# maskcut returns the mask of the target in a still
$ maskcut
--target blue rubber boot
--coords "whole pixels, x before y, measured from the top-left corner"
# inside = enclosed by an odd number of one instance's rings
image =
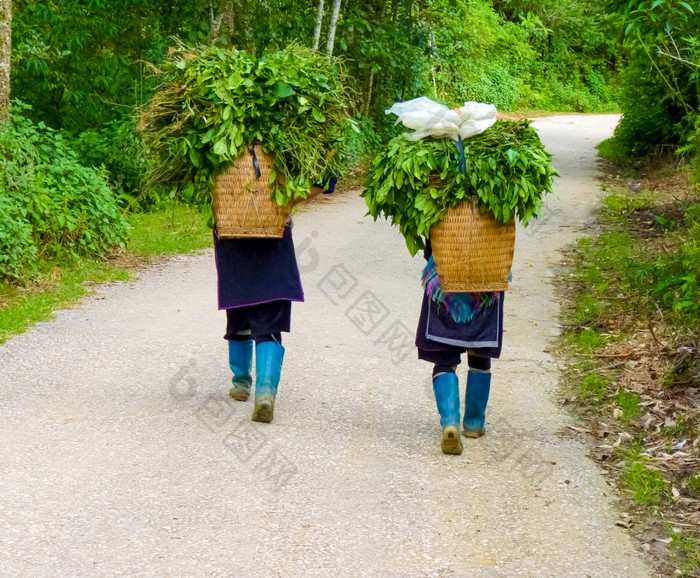
[[[465,399],[465,408],[463,424],[463,435],[470,438],[477,438],[484,435],[485,411],[490,393],[491,373],[474,370],[470,369],[468,372]]]
[[[233,376],[232,380],[233,386],[230,390],[230,396],[234,399],[240,401],[247,401],[249,397],[252,384],[251,370],[253,349],[253,339],[242,341],[229,341],[229,363]]]
[[[255,405],[252,417],[253,421],[268,423],[272,421],[274,414],[274,404],[280,378],[285,349],[279,343],[272,341],[266,341],[256,345],[256,372]]]
[[[443,453],[457,455],[461,454],[463,449],[459,433],[460,414],[459,383],[457,376],[453,373],[447,372],[437,375],[433,380],[433,388],[436,400],[437,407],[440,414],[440,422],[443,429],[441,446]]]

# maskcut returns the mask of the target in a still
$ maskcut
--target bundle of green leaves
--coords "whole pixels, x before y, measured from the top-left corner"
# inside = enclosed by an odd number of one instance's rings
[[[460,171],[458,149],[454,140],[428,138],[410,142],[402,136],[392,139],[383,151],[375,157],[366,178],[364,195],[370,214],[376,219],[382,215],[400,227],[411,255],[425,248],[424,237],[429,238],[430,228],[444,217],[447,209],[473,199],[482,211],[491,211],[497,220],[504,223],[516,217],[525,227],[543,206],[543,194],[552,192],[553,178],[557,173],[551,164],[551,156],[544,148],[536,132],[527,121],[499,121],[488,130],[465,141],[466,174]]]
[[[343,150],[351,125],[347,111],[353,96],[340,61],[293,43],[287,48],[256,60],[244,51],[214,47],[180,50],[163,66],[164,83],[141,115],[141,127],[146,143],[154,157],[155,166],[148,180],[148,187],[167,185],[173,196],[198,205],[205,214],[211,215],[212,178],[227,167],[253,144],[259,143],[273,158],[274,197],[278,204],[285,205],[294,199],[305,198],[312,185],[342,171],[344,159]]]

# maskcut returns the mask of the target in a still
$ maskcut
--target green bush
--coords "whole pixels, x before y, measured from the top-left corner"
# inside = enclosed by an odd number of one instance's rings
[[[565,112],[615,112],[619,109],[615,101],[613,91],[608,84],[601,84],[602,76],[592,71],[591,75],[578,76],[570,75],[564,78],[551,77],[545,78],[534,78],[533,84],[524,86],[516,108],[544,110],[553,110]],[[593,83],[593,87],[588,83]]]
[[[435,99],[447,102],[459,103],[470,100],[492,103],[502,110],[513,110],[521,97],[521,78],[528,77],[528,71],[538,54],[528,43],[527,32],[519,25],[502,21],[489,3],[479,0],[461,3],[447,1],[439,2],[430,16],[435,33],[436,54],[432,60],[435,85]]]
[[[462,100],[466,101],[471,100],[488,103],[492,103],[498,108],[504,110],[513,110],[520,97],[520,82],[515,73],[503,62],[497,61],[492,63],[487,60],[481,70],[474,75],[474,79],[470,86],[465,87]]]
[[[598,154],[601,158],[620,163],[628,159],[626,150],[619,140],[612,138],[610,138],[603,141],[597,145]]]
[[[584,81],[592,95],[600,99],[607,99],[609,96],[609,89],[604,76],[598,71],[589,66],[585,70]]]
[[[632,66],[621,75],[623,86],[620,94],[621,106],[624,112],[623,117],[616,128],[613,139],[617,147],[623,150],[631,157],[639,157],[649,153],[655,144],[660,143],[677,141],[672,135],[674,124],[674,120],[669,113],[668,105],[665,101],[662,87],[648,80],[643,67],[638,61],[637,66]]]
[[[570,3],[559,0],[546,0],[542,2],[508,0],[491,3],[502,19],[507,20],[500,25],[504,36],[501,42],[510,48],[512,55],[508,60],[509,69],[519,81],[519,94],[514,109],[533,109],[559,111],[600,112],[618,111],[611,85],[615,73],[613,65],[616,46],[610,31],[610,23],[605,15],[603,3],[598,1]],[[497,60],[494,54],[486,54],[484,60]],[[530,50],[523,50],[521,44],[524,40]]]
[[[143,181],[147,173],[149,167],[145,151],[145,145],[136,131],[135,122],[129,117],[123,119],[107,122],[99,129],[92,129],[79,133],[71,142],[71,147],[76,153],[84,165],[95,168],[105,167],[112,188],[118,196],[121,205],[133,207],[137,201]]]
[[[122,245],[127,235],[127,224],[107,183],[105,172],[86,167],[79,163],[76,153],[68,147],[62,135],[40,123],[35,125],[21,114],[27,107],[17,103],[13,107],[11,120],[0,128],[0,205],[3,217],[0,221],[0,278],[15,280],[28,276],[39,259],[86,255],[105,255],[113,246]]]
[[[686,241],[681,244],[677,252],[657,258],[654,262],[651,271],[652,294],[666,308],[672,311],[688,324],[694,325],[700,319],[700,204],[695,204],[687,209],[685,217],[685,224],[689,234]]]
[[[630,156],[642,156],[652,151],[656,145],[682,145],[693,132],[693,117],[700,108],[700,80],[695,63],[700,60],[700,2],[696,0],[673,2],[669,0],[656,0],[652,2],[629,2],[625,0],[612,0],[609,6],[616,12],[617,25],[624,38],[621,54],[626,66],[622,74],[621,106],[624,114],[614,136],[623,144]]]
[[[382,143],[382,136],[377,129],[375,122],[369,116],[357,115],[354,119],[354,125],[357,130],[350,131],[345,152],[348,159],[348,167],[352,170],[361,170],[371,159],[378,151]],[[395,128],[392,132],[396,132]]]
[[[13,278],[18,278],[29,265],[35,261],[38,251],[34,244],[31,225],[22,215],[20,207],[14,204],[10,198],[0,193],[0,234],[0,279],[4,277]]]

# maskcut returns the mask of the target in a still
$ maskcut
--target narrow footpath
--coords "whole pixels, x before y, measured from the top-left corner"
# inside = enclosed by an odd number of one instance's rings
[[[461,457],[441,454],[439,419],[432,396],[429,364],[417,360],[413,340],[420,305],[422,257],[411,258],[397,230],[367,217],[357,190],[319,199],[296,215],[294,231],[307,301],[294,306],[292,334],[285,336],[286,355],[274,421],[269,425],[250,422],[252,404],[230,401],[224,314],[216,310],[213,252],[180,257],[142,272],[136,282],[104,286],[78,306],[0,346],[0,573],[9,577],[105,576],[358,577],[645,577],[653,574],[636,552],[636,544],[616,522],[613,492],[581,443],[561,433],[572,420],[555,402],[559,370],[550,352],[559,310],[551,279],[563,246],[584,234],[599,196],[595,145],[612,134],[616,115],[544,117],[535,123],[561,174],[542,220],[518,234],[513,279],[506,301],[504,353],[495,366],[486,437],[467,441]]]

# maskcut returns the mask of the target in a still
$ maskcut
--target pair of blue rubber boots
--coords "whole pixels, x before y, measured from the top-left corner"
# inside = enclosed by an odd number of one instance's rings
[[[285,351],[282,345],[274,341],[267,341],[255,345],[256,376],[255,385],[255,404],[252,416],[253,421],[269,423],[273,420],[275,400],[281,374],[281,370]],[[253,380],[251,373],[254,344],[253,339],[242,341],[229,341],[229,364],[233,374],[233,386],[230,390],[230,396],[234,399],[240,401],[247,401],[250,395]]]
[[[443,430],[442,439],[442,453],[460,455],[463,450],[460,434],[460,408],[459,381],[456,373],[446,372],[437,375],[433,380],[433,388]],[[467,379],[464,417],[462,421],[462,435],[471,438],[481,437],[484,433],[485,412],[490,392],[491,373],[469,369]]]

